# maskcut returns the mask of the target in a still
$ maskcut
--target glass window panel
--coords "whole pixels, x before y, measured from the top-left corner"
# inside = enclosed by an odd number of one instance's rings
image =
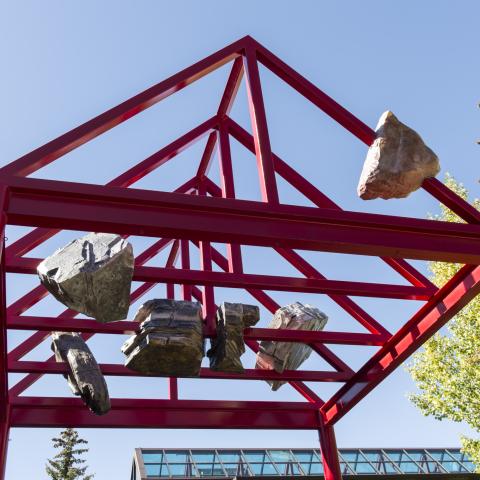
[[[323,465],[320,463],[314,463],[306,464],[302,463],[301,466],[305,474],[312,474],[310,475],[319,474],[323,474]]]
[[[378,462],[383,461],[383,456],[380,451],[362,451],[364,457],[366,457],[370,462],[374,463]]]
[[[145,465],[145,469],[147,476],[148,477],[160,476],[160,469],[161,465],[157,464],[147,464]]]
[[[310,462],[314,461],[314,462],[318,461],[313,451],[294,451],[293,453],[296,458],[299,462]]]
[[[341,451],[341,457],[343,457],[343,459],[349,463],[354,462],[359,460],[359,452],[357,451]]]
[[[380,462],[377,466],[377,464],[374,465],[383,473],[392,474],[399,474],[398,470],[394,467],[394,464],[388,461]]]
[[[250,468],[254,474],[255,475],[276,475],[278,474],[275,468],[272,463],[271,463],[265,462],[267,463],[250,463]]]
[[[248,462],[262,462],[266,460],[269,461],[265,451],[258,450],[260,451],[244,451],[244,455]]]
[[[340,468],[342,473],[345,474],[353,474],[352,470],[351,470],[345,462],[340,462]]]
[[[446,452],[442,451],[440,451],[428,450],[428,454],[435,460],[442,461],[447,455],[447,459],[451,460],[450,459],[450,458]]]
[[[400,469],[403,473],[425,473],[413,462],[401,462],[398,464]]]
[[[461,451],[457,450],[449,450],[450,455],[457,460],[461,461],[463,459],[463,455]]]
[[[298,464],[291,462],[287,463],[276,463],[276,465],[281,475],[298,475],[301,473]]]
[[[192,454],[193,460],[194,458],[195,463],[205,463],[214,462],[215,460],[215,456],[214,452],[209,451],[211,452],[205,451],[206,452],[193,451]]]
[[[166,457],[169,463],[184,463],[188,461],[187,457],[189,452],[185,451],[167,451],[166,453]]]
[[[233,476],[237,475],[238,473],[240,476],[241,472],[240,465],[236,463],[223,463],[224,467],[228,475]]]
[[[400,461],[405,460],[405,456],[403,452],[400,450],[385,450],[385,452],[390,459],[397,463]],[[408,457],[407,460],[409,460]]]
[[[370,464],[362,462],[357,462],[355,463],[349,463],[350,466],[356,473],[361,474],[366,474],[370,473],[373,474],[377,472],[375,470]]]
[[[241,460],[241,456],[239,451],[220,451],[218,455],[223,463],[227,463],[240,462]]]
[[[292,456],[288,450],[269,450],[269,453],[271,458],[275,463],[282,462],[288,462],[293,460]]]
[[[197,462],[196,466],[199,473],[201,477],[206,476],[223,476],[225,475],[221,465],[217,464],[198,464]]]
[[[171,476],[175,477],[190,476],[193,474],[193,469],[191,464],[169,464],[169,468]]]
[[[450,461],[445,461],[441,462],[441,464],[449,473],[455,473],[459,472],[463,470],[463,466],[462,468],[461,465],[456,462]]]
[[[475,468],[475,465],[469,460],[464,460],[462,463],[469,471],[474,472]]]
[[[417,461],[417,460],[421,460],[424,457],[425,453],[421,451],[417,451],[410,450],[409,449],[407,453],[410,458]]]
[[[144,463],[162,463],[163,459],[162,460],[163,454],[160,452],[142,452],[142,455]]]
[[[422,464],[422,467],[429,473],[445,473],[441,465],[435,462],[426,462]]]

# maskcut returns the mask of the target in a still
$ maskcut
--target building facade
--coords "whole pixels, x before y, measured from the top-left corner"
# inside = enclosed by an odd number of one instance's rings
[[[320,451],[315,449],[139,449],[135,450],[130,480],[151,480],[168,478],[187,479],[205,478],[210,479],[245,479],[255,477],[285,479],[296,477],[315,479],[323,479],[323,470]],[[365,479],[371,476],[388,478],[401,475],[404,480],[410,477],[418,478],[428,475],[437,475],[437,479],[445,477],[451,480],[473,478],[480,478],[480,475],[474,473],[475,468],[472,462],[458,449],[339,449],[339,455],[342,473],[345,477],[363,475]]]

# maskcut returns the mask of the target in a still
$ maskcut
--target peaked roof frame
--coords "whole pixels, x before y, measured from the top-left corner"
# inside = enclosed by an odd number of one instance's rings
[[[374,131],[248,35],[0,169],[1,251],[1,289],[2,309],[0,331],[0,479],[4,476],[9,427],[61,427],[314,429],[319,431],[326,480],[341,479],[333,427],[336,422],[480,292],[480,213],[435,178],[426,179],[422,187],[467,222],[459,224],[345,211],[272,152],[259,72],[259,62],[368,146],[375,138]],[[245,374],[229,374],[202,368],[199,378],[249,380],[284,379],[305,398],[303,402],[182,400],[176,377],[169,379],[169,399],[112,399],[112,411],[100,418],[90,413],[77,398],[31,397],[22,394],[44,374],[65,374],[67,367],[51,358],[43,362],[21,360],[55,330],[81,332],[85,341],[97,334],[123,334],[138,331],[138,324],[129,320],[102,325],[92,320],[76,319],[77,312],[66,310],[57,317],[32,317],[23,314],[48,294],[42,285],[6,306],[6,273],[35,274],[39,260],[23,256],[63,229],[99,231],[156,237],[157,241],[136,257],[134,279],[142,284],[130,294],[133,303],[161,282],[166,285],[166,296],[175,298],[174,284],[181,285],[182,298],[201,301],[205,320],[204,337],[215,336],[215,287],[243,288],[272,314],[280,307],[264,290],[319,293],[327,295],[369,332],[365,333],[321,331],[311,332],[249,328],[243,334],[248,347],[257,352],[259,339],[301,342],[307,344],[332,367],[332,371],[294,371],[276,372],[247,369]],[[103,186],[28,178],[30,174],[231,61],[232,68],[215,115]],[[294,250],[301,249],[378,256],[412,285],[399,285],[329,280]],[[197,171],[190,180],[171,193],[127,188],[199,140],[208,137]],[[422,307],[395,333],[391,333],[349,297],[360,296],[424,301]],[[255,155],[263,202],[236,200],[230,145],[231,136]],[[241,244],[271,247],[301,274],[297,277],[251,274],[243,272]],[[448,283],[439,289],[404,259],[453,261],[465,264]],[[378,351],[356,372],[329,348],[329,344],[379,346]],[[229,114],[244,74],[246,82],[253,136],[230,118]],[[275,175],[279,175],[317,207],[302,207],[280,204]],[[343,386],[326,402],[303,382],[343,382]],[[6,224],[36,227],[31,232],[4,248]],[[7,350],[8,329],[35,332],[13,349]],[[117,364],[100,364],[103,374],[111,376],[141,376]],[[216,185],[208,175],[215,148],[217,148],[222,184]],[[148,267],[144,264],[165,248],[171,249],[164,267]],[[190,269],[191,245],[199,248],[200,270]],[[7,373],[26,373],[25,377],[10,387]],[[226,258],[210,242],[226,243]]]

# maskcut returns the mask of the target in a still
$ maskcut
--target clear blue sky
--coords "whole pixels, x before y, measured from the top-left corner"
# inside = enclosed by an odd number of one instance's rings
[[[478,146],[474,143],[480,135],[478,103],[480,92],[478,53],[480,5],[476,1],[406,0],[401,2],[369,1],[246,0],[240,1],[85,0],[81,2],[17,0],[1,2],[0,21],[0,95],[3,114],[0,118],[0,163],[7,163],[246,34],[250,34],[372,127],[385,109],[392,109],[402,121],[417,129],[442,160],[442,177],[447,170],[466,184],[473,195],[478,195]],[[274,150],[346,209],[423,217],[437,210],[437,204],[422,191],[405,200],[363,202],[356,197],[356,184],[367,148],[268,73],[261,71]],[[185,90],[37,173],[38,177],[104,183],[215,112],[226,69]],[[337,425],[337,438],[340,447],[405,446],[459,446],[458,434],[469,432],[464,426],[422,417],[408,401],[405,394],[415,388],[405,371],[400,368]],[[128,478],[133,448],[138,447],[317,446],[316,432],[81,430],[90,445],[89,463],[98,480]],[[45,478],[44,463],[53,454],[50,439],[57,430],[12,430],[6,479]],[[308,253],[308,258],[331,278],[403,283],[397,275],[375,259]],[[300,399],[286,386],[273,394],[263,382],[242,383],[181,381],[180,392],[184,398]],[[198,145],[139,183],[138,188],[168,190],[181,184],[199,159],[202,145]],[[359,303],[393,330],[402,324],[420,304],[358,299]],[[108,379],[112,396],[165,396],[167,383],[162,379],[132,380]],[[299,299],[314,304],[330,316],[330,330],[357,328],[345,313],[323,296],[279,294],[274,296],[283,305]],[[240,197],[258,199],[258,184],[253,174],[251,157],[232,143]],[[245,250],[246,271],[279,274],[293,272],[273,255],[259,249]],[[123,361],[119,348],[124,338],[112,336],[92,340],[91,346],[99,361]],[[50,377],[29,390],[29,394],[69,395],[63,378]],[[37,279],[11,275],[9,297],[13,298],[35,285]],[[59,235],[31,255],[46,255],[69,240],[72,233]],[[243,88],[232,116],[249,129]],[[62,307],[48,299],[31,310],[31,314],[56,314]],[[232,290],[220,290],[216,300],[250,301],[246,295]],[[363,363],[365,347],[344,354],[352,365]],[[282,199],[285,203],[305,203],[295,192],[283,188]],[[48,342],[26,358],[43,360],[48,351]],[[20,236],[20,229],[9,229],[9,242]],[[312,369],[321,365],[312,357],[304,367]],[[132,239],[137,252],[148,243]],[[324,396],[332,392],[332,385],[318,388]],[[23,335],[11,335],[10,346],[17,344]],[[160,265],[164,255],[152,260],[151,265]],[[246,354],[244,364],[251,365],[253,357]],[[162,288],[152,294],[164,296]],[[262,326],[270,319],[263,314]]]

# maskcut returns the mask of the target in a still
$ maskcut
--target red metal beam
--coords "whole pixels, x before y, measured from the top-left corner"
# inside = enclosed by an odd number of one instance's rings
[[[219,193],[222,198],[235,198],[234,178],[232,165],[229,134],[224,122],[219,126],[218,139],[219,148],[218,152],[220,168],[220,174],[222,187]],[[230,272],[243,273],[241,247],[239,244],[229,243],[227,245],[228,271]],[[209,189],[205,184],[204,188]]]
[[[480,291],[480,266],[470,266],[466,265],[430,299],[398,332],[392,336],[378,352],[323,406],[322,410],[327,424],[333,424],[337,421],[384,379],[407,358],[476,296]],[[373,379],[365,382],[365,377]]]
[[[232,107],[238,91],[243,75],[243,62],[242,57],[237,57],[234,62],[222,97],[217,112],[217,116],[221,121],[225,115],[228,115]],[[217,134],[214,132],[210,134],[196,174],[196,179],[202,179],[208,172],[211,164],[211,160],[217,139]]]
[[[228,380],[232,379],[237,380],[272,380],[295,381],[324,382],[344,382],[348,380],[352,377],[352,373],[333,371],[285,370],[282,374],[272,370],[250,369],[245,369],[244,373],[221,372],[211,370],[208,368],[201,368],[199,377],[192,377],[194,378],[205,379]],[[65,363],[58,363],[51,361],[42,362],[34,361],[8,361],[8,371],[12,373],[64,374],[69,372],[68,367]],[[105,376],[144,377],[164,377],[161,375],[148,375],[130,370],[120,364],[100,364],[101,371]]]
[[[8,392],[8,375],[6,367],[7,361],[7,321],[6,298],[6,281],[5,258],[5,235],[6,217],[3,212],[6,206],[8,199],[8,188],[3,185],[0,188],[0,357],[1,361],[0,370],[0,479],[4,480],[6,465],[10,425],[10,404]]]
[[[32,224],[54,228],[70,229],[73,220],[77,229],[174,238],[186,238],[195,240],[242,243],[263,246],[274,246],[355,254],[378,255],[480,264],[480,226],[382,215],[283,205],[274,206],[260,202],[207,197],[195,197],[181,194],[53,181],[11,177],[9,181],[12,193],[7,214],[9,223],[28,226]]]
[[[340,281],[317,278],[288,277],[265,275],[209,271],[211,267],[205,270],[178,269],[154,267],[136,266],[134,272],[133,280],[160,283],[165,283],[213,286],[221,286],[227,288],[248,288],[278,291],[285,291],[311,293],[320,293],[332,295],[345,295],[413,300],[428,300],[433,292],[425,287],[420,287],[361,282]],[[18,259],[11,259],[7,265],[7,271],[11,273],[21,273],[36,274],[36,267],[42,259],[26,258]],[[382,329],[382,333],[386,333],[386,329]]]
[[[68,317],[7,316],[7,328],[14,330],[37,330],[49,332],[57,330],[90,333],[117,334],[132,334],[139,331],[139,323],[132,321],[119,321],[106,324],[100,324],[94,320],[88,320]],[[244,332],[245,339],[289,341],[312,344],[319,343],[366,345],[383,345],[389,337],[372,334],[340,332],[324,331],[304,331],[284,329],[248,328]],[[215,333],[207,329],[205,333],[205,337],[213,337]],[[10,359],[16,360],[23,355],[11,355]]]
[[[263,201],[273,204],[278,204],[279,200],[276,182],[266,116],[259,72],[255,48],[249,45],[246,49],[244,60],[244,65],[246,72],[246,81],[250,115],[253,134],[255,142],[255,152],[257,160],[257,166],[260,179],[260,187]]]
[[[243,401],[156,400],[134,399],[111,399],[112,409],[108,415],[100,416],[92,415],[79,399],[69,398],[21,397],[13,399],[11,422],[13,427],[62,427],[66,426],[89,428],[200,428],[231,429],[254,428],[277,429],[308,429],[317,428],[318,409],[315,404],[303,402],[265,402]]]
[[[318,430],[321,449],[322,462],[325,480],[342,480],[340,465],[334,430],[333,426],[325,426],[321,420]]]

